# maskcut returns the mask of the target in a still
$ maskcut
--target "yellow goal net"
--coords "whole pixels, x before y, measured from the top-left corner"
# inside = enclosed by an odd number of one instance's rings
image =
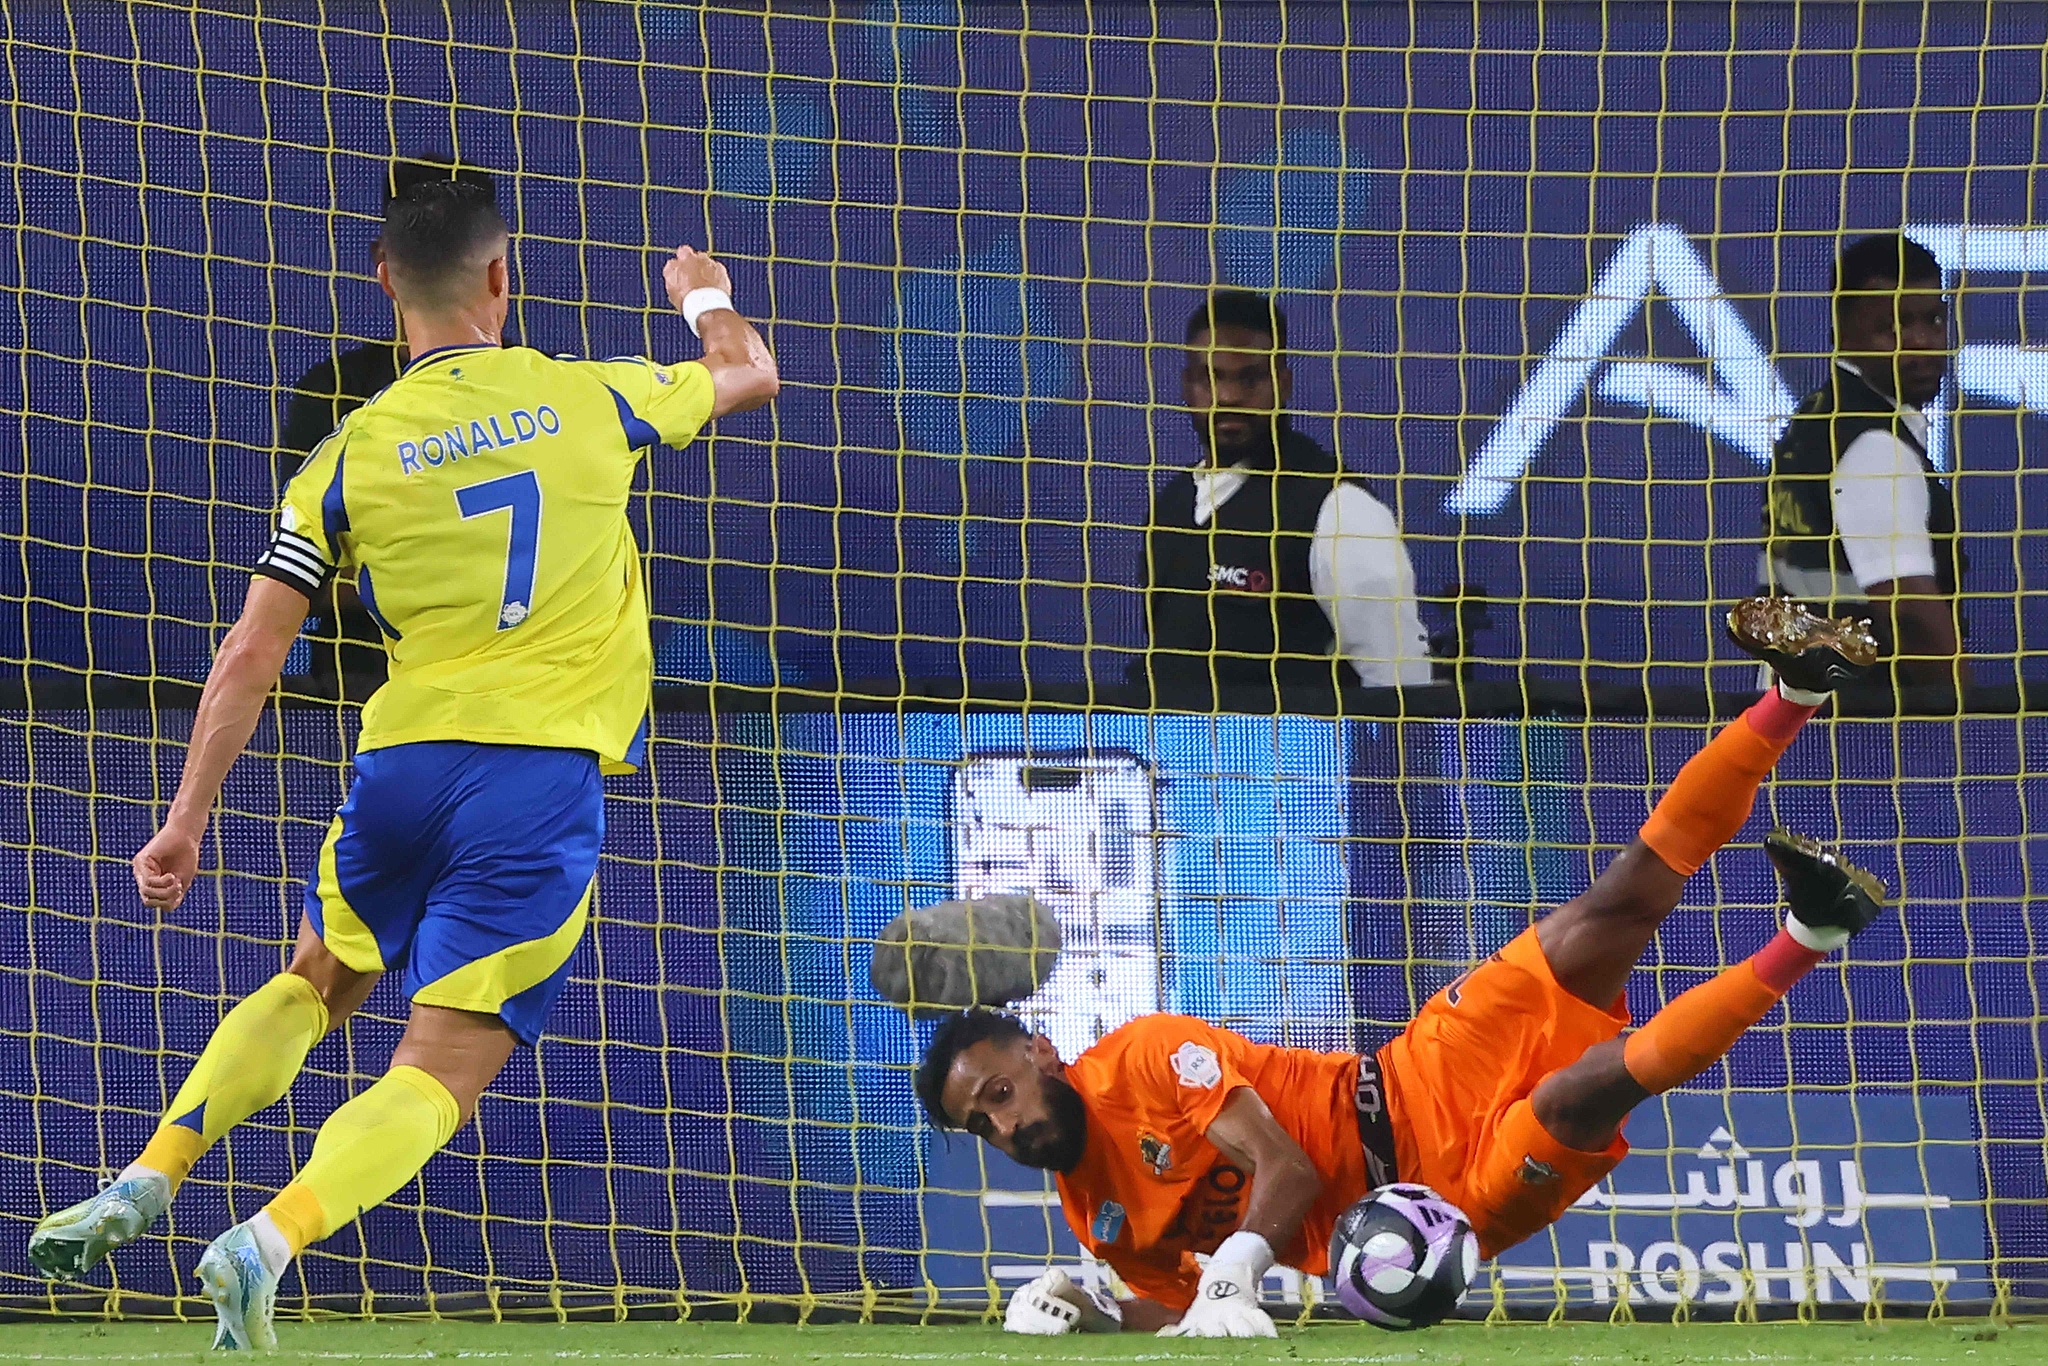
[[[1798,989],[1726,1062],[1633,1121],[1634,1156],[1549,1232],[1489,1267],[1470,1307],[1506,1313],[1937,1312],[2048,1296],[2038,880],[2048,860],[2043,473],[2025,454],[2047,401],[2040,113],[2048,16],[2039,6],[1757,4],[872,3],[139,2],[8,5],[0,36],[0,1309],[184,1316],[197,1252],[290,1178],[322,1116],[382,1068],[405,1005],[389,990],[314,1053],[301,1083],[205,1159],[165,1224],[76,1286],[34,1276],[24,1236],[130,1159],[221,1013],[282,963],[378,656],[350,594],[322,602],[216,818],[203,885],[175,916],[141,908],[127,866],[173,790],[196,696],[299,455],[405,359],[369,265],[385,192],[408,165],[488,178],[515,231],[512,340],[556,353],[694,355],[655,273],[679,241],[716,253],[781,362],[781,398],[686,451],[654,450],[632,512],[646,555],[658,672],[648,769],[614,786],[595,922],[548,1038],[520,1056],[420,1182],[307,1256],[284,1286],[285,1312],[980,1314],[1050,1261],[1084,1266],[1044,1180],[920,1122],[908,1079],[925,1031],[866,982],[871,940],[898,911],[954,896],[1032,889],[1061,917],[1068,953],[1030,1014],[1069,1055],[1134,1014],[1175,1009],[1304,1048],[1375,1048],[1436,988],[1586,884],[1756,672],[1719,634],[1718,613],[1759,586],[1766,471],[1784,419],[1830,373],[1830,268],[1848,238],[1903,231],[1934,255],[1951,296],[1956,349],[1925,419],[1927,475],[1959,508],[1967,707],[1927,690],[1866,695],[1799,741],[1746,833],[1694,885],[1630,992],[1637,1016],[1762,943],[1779,912],[1757,836],[1774,819],[1846,844],[1900,893],[1900,913]],[[1384,620],[1412,611],[1406,666],[1382,669],[1299,527],[1273,564],[1211,564],[1199,589],[1288,643],[1323,630],[1309,690],[1149,686],[1161,596],[1148,535],[1203,452],[1184,351],[1191,316],[1217,288],[1268,296],[1286,318],[1288,451],[1321,451],[1383,515]],[[1313,1313],[1319,1287],[1276,1275],[1275,1302]]]

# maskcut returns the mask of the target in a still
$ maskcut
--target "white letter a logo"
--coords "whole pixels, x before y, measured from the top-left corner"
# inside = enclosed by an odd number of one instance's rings
[[[1632,232],[1599,276],[1592,291],[1566,323],[1533,377],[1524,385],[1445,501],[1451,515],[1486,514],[1502,507],[1556,425],[1577,402],[1603,364],[1598,391],[1603,398],[1696,425],[1767,463],[1777,428],[1792,411],[1795,399],[1691,242],[1675,227],[1651,223]],[[1680,365],[1610,355],[1608,350],[1655,290],[1666,298],[1708,362],[1716,383],[1710,384]]]

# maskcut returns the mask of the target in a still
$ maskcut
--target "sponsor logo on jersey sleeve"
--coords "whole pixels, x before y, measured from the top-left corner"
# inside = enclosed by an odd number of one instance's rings
[[[1090,1229],[1093,1237],[1098,1243],[1112,1243],[1120,1236],[1126,1220],[1126,1210],[1121,1204],[1113,1200],[1103,1202],[1097,1213]]]

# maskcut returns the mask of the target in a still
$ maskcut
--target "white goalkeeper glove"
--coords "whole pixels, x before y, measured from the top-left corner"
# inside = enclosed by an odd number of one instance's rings
[[[1262,1236],[1241,1230],[1224,1241],[1212,1255],[1202,1274],[1194,1302],[1177,1323],[1158,1330],[1159,1337],[1278,1337],[1271,1317],[1257,1304],[1258,1286],[1274,1260],[1271,1247]]]
[[[1113,1332],[1121,1329],[1121,1309],[1109,1296],[1077,1286],[1065,1270],[1054,1267],[1013,1293],[1005,1314],[1004,1331],[1034,1335],[1059,1335],[1075,1331]]]

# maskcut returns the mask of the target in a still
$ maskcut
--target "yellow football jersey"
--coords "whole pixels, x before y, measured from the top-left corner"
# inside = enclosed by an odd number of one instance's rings
[[[418,355],[393,384],[348,417],[311,455],[287,486],[276,536],[256,570],[314,595],[344,566],[355,566],[360,596],[385,637],[390,677],[364,707],[359,751],[429,739],[591,750],[607,772],[632,771],[641,761],[652,680],[650,625],[638,555],[625,510],[639,451],[658,441],[678,447],[693,439],[712,414],[710,371],[697,362],[665,366],[640,357],[599,362],[551,358],[529,348],[447,347]]]

